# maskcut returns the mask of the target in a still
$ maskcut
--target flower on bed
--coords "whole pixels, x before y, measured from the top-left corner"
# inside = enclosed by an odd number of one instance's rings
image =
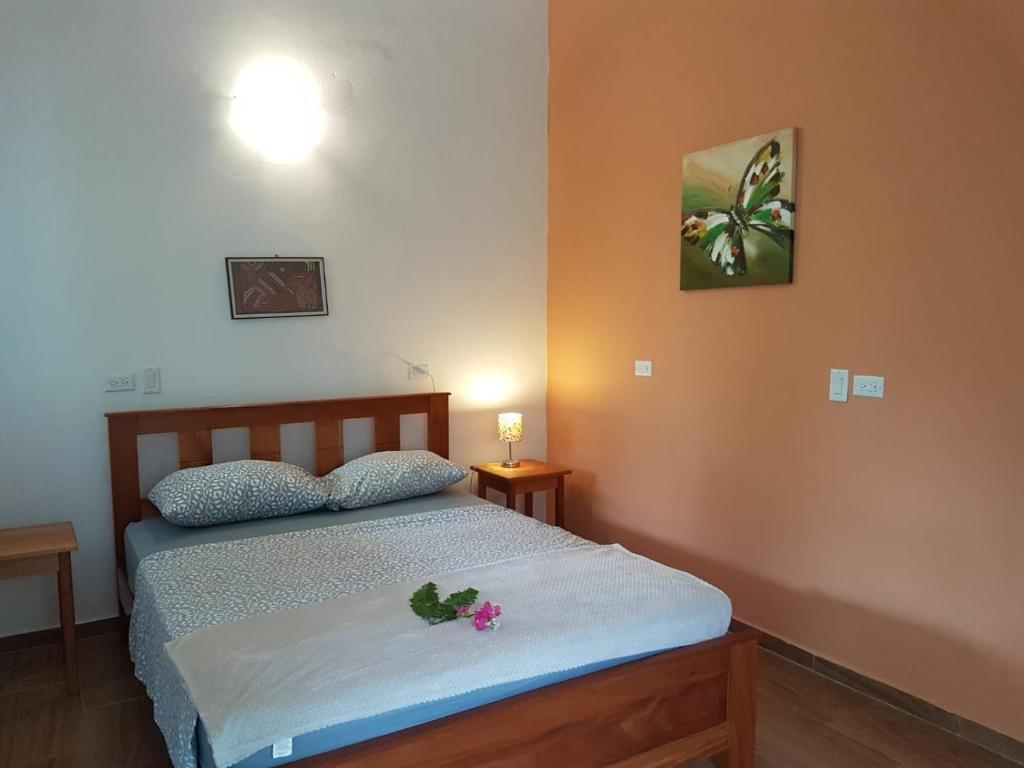
[[[432,625],[462,618],[472,618],[476,630],[496,629],[501,623],[497,620],[502,611],[501,606],[487,601],[478,609],[474,603],[478,595],[478,590],[471,588],[450,594],[444,601],[440,600],[436,584],[430,582],[419,588],[410,599],[410,606],[414,613]]]
[[[489,601],[485,601],[484,605],[473,614],[474,625],[477,631],[483,631],[487,629],[497,629],[500,625],[498,618],[501,614],[501,606],[497,604],[492,605]]]

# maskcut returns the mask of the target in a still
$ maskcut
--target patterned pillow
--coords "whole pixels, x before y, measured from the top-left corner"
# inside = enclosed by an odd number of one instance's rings
[[[459,466],[429,451],[423,450],[389,451],[373,453],[354,460],[334,470],[323,478],[328,484],[331,497],[327,505],[331,509],[355,509],[434,493],[465,478],[467,473]]]
[[[294,515],[324,506],[329,498],[328,489],[322,481],[304,469],[287,463],[255,460],[242,460],[180,470],[164,478],[150,491],[148,498],[168,521],[182,526],[197,527],[255,519]]]

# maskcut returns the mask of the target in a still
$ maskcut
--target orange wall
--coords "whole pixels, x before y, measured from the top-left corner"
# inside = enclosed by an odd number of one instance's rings
[[[713,581],[732,595],[736,616],[813,651],[1016,737],[1024,739],[1024,405],[1024,320],[1024,132],[1024,4],[1013,0],[873,0],[772,2],[661,0],[552,0],[550,15],[549,318],[549,458],[571,466],[569,528],[602,541],[616,541]],[[796,267],[794,285],[681,293],[678,289],[680,162],[682,153],[788,126],[798,127]],[[884,400],[827,401],[828,368],[886,376]],[[632,376],[636,358],[654,360],[653,379]]]

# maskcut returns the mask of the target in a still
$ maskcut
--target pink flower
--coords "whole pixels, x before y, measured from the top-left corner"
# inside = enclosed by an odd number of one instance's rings
[[[486,629],[496,629],[499,625],[497,619],[501,614],[501,605],[493,605],[488,601],[474,614],[474,625],[477,631],[482,631]]]
[[[467,605],[459,605],[456,612],[458,617],[466,617],[470,615],[471,611],[471,606]]]

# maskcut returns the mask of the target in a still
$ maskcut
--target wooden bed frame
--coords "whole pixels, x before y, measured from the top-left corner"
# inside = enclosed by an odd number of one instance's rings
[[[296,768],[445,768],[611,766],[618,768],[665,768],[709,756],[722,768],[753,768],[758,632],[744,630],[710,641],[664,653],[563,682],[405,730],[292,763]],[[131,614],[133,597],[126,578],[124,540],[126,526],[156,512],[140,495],[138,436],[177,432],[181,468],[212,464],[212,431],[248,427],[252,459],[280,460],[280,426],[291,423],[315,423],[317,474],[324,474],[343,462],[343,421],[373,417],[375,450],[398,450],[402,414],[427,414],[427,448],[441,456],[448,457],[448,392],[409,395],[107,413],[118,590],[123,614]]]

